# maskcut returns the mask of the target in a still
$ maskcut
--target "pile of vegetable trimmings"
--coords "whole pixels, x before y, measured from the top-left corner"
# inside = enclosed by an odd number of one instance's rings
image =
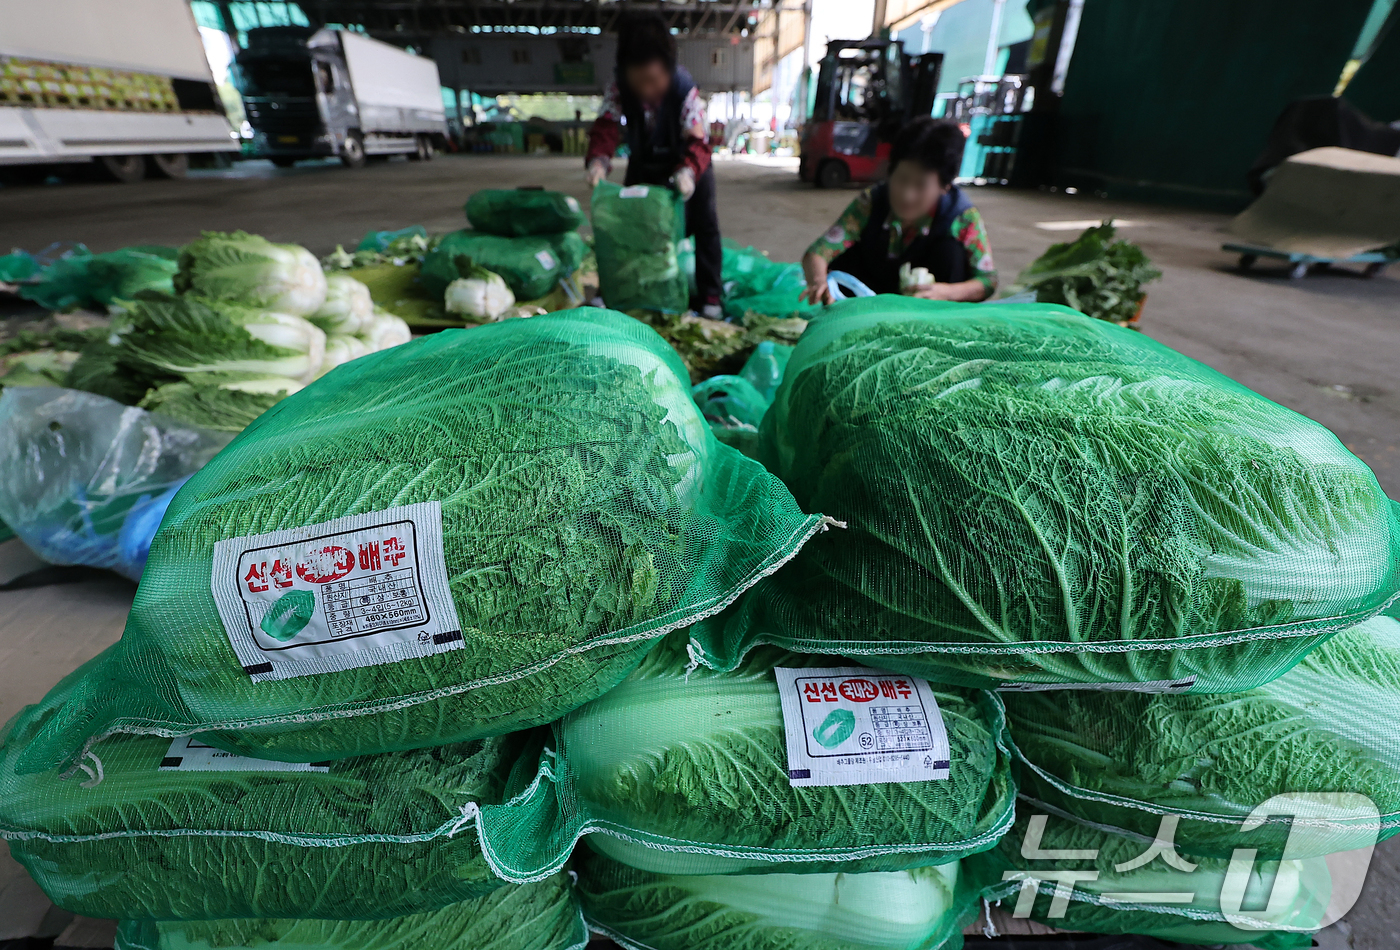
[[[1137,244],[1115,238],[1115,229],[1109,220],[1100,225],[1088,229],[1073,242],[1055,244],[1018,274],[1017,284],[1023,288],[1036,291],[1036,302],[1066,305],[1089,316],[1124,325],[1136,320],[1145,296],[1142,286],[1162,276]]]
[[[249,233],[210,233],[180,250],[171,293],[143,289],[130,300],[112,300],[111,334],[86,346],[64,380],[69,387],[90,391],[197,425],[238,432],[271,405],[343,362],[410,340],[409,328],[401,319],[376,309],[366,286],[340,273],[327,277],[315,257],[299,246],[275,244]]]

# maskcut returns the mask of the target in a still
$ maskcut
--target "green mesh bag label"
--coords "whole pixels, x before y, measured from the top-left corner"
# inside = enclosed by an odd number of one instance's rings
[[[635,185],[622,188],[616,195],[620,198],[626,199],[637,198],[645,198],[649,193],[649,188],[644,185]]]
[[[255,683],[370,666],[461,648],[463,639],[444,561],[440,502],[432,501],[340,518],[309,526],[223,540],[215,544],[211,587],[228,640],[245,671]]]
[[[557,266],[557,261],[549,251],[545,250],[541,250],[534,255],[535,258],[544,269],[551,270]]]
[[[298,763],[259,759],[228,752],[202,743],[191,737],[182,737],[174,740],[159,765],[159,771],[262,772],[304,772],[329,773],[329,766],[323,763]]]
[[[922,679],[860,667],[801,669],[775,667],[787,745],[789,782],[793,786],[859,785],[948,779],[950,765],[949,743],[943,718],[929,684]]]

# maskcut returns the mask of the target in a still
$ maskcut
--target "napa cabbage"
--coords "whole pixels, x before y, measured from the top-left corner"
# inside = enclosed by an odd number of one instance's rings
[[[588,343],[624,337],[664,355],[666,343],[636,320],[607,311],[580,310],[439,333],[355,360],[279,403],[251,425],[178,493],[157,538],[118,653],[82,686],[57,722],[24,755],[26,769],[72,757],[94,736],[123,731],[195,734],[230,751],[289,761],[308,761],[456,742],[551,722],[621,681],[663,634],[725,606],[758,577],[780,565],[823,524],[819,517],[802,515],[779,482],[751,460],[711,445],[709,476],[699,491],[685,496],[672,458],[692,452],[636,365],[593,352]],[[350,669],[254,683],[237,661],[212,594],[214,546],[227,539],[312,525],[419,503],[440,505],[442,552],[438,576],[452,598],[461,628],[461,645]],[[673,375],[668,385],[685,394],[686,386]]]
[[[504,886],[488,895],[435,910],[382,921],[285,919],[196,921],[123,921],[117,931],[115,950],[223,950],[229,948],[292,950],[445,950],[583,950],[589,936],[579,910],[569,875],[562,871],[535,883]]]
[[[515,297],[503,279],[498,275],[484,268],[471,264],[468,258],[466,265],[459,264],[458,271],[464,275],[448,284],[445,293],[445,309],[450,313],[473,318],[477,321],[496,319],[514,305]]]
[[[327,300],[327,280],[319,261],[307,249],[294,245],[275,244],[259,236],[239,231],[230,233],[205,232],[201,238],[183,247],[180,252],[177,273],[172,284],[179,294],[190,293],[215,300],[235,301],[269,310],[303,317],[316,313]]]
[[[117,359],[138,374],[154,378],[180,376],[191,378],[208,375],[279,376],[303,384],[311,381],[319,372],[325,353],[326,337],[323,331],[303,318],[223,300],[143,294],[128,304],[115,328]]]
[[[882,656],[881,663],[910,673],[949,676],[955,681],[1142,682],[1197,676],[1197,689],[1240,690],[1266,680],[1333,631],[1367,619],[1400,589],[1400,520],[1369,469],[1324,428],[1139,334],[1048,305],[949,305],[881,296],[835,304],[803,336],[763,426],[763,461],[788,484],[800,504],[848,523],[849,529],[816,539],[794,566],[758,588],[737,625],[790,648]]]
[[[1294,835],[1289,854],[1322,854],[1364,846],[1400,831],[1400,745],[1393,712],[1400,701],[1400,621],[1382,615],[1331,638],[1277,680],[1242,693],[1213,695],[1126,694],[1083,691],[1005,695],[1012,736],[1023,764],[1023,791],[1078,818],[1140,834],[1154,834],[1162,813],[1182,815],[1177,841],[1192,853],[1228,857],[1235,847],[1259,848],[1261,854],[1281,855],[1291,827]],[[1375,805],[1342,800],[1322,803],[1291,819],[1285,814],[1271,816],[1258,831],[1242,832],[1239,823],[1270,798],[1311,793],[1355,793]]]
[[[896,872],[708,875],[661,874],[635,869],[582,849],[577,856],[579,897],[590,927],[626,947],[650,950],[749,950],[753,948],[782,948],[786,950],[933,950],[957,933],[972,904],[960,882],[959,863]]]
[[[886,870],[953,861],[964,854],[990,847],[1012,820],[1012,789],[1007,760],[1000,747],[1000,712],[992,694],[954,688],[934,691],[952,748],[949,779],[836,786],[795,786],[789,783],[785,731],[774,667],[826,667],[848,665],[830,658],[800,656],[773,649],[757,649],[732,673],[690,668],[685,631],[679,631],[657,647],[627,681],[566,717],[557,727],[560,786],[579,800],[573,809],[590,817],[592,848],[631,865],[658,872],[707,873],[758,868]]]
[[[210,752],[200,741],[144,735],[116,735],[92,746],[68,778],[61,769],[23,775],[16,765],[29,744],[62,710],[86,676],[100,671],[115,650],[110,649],[63,680],[41,703],[27,707],[9,724],[0,753],[0,837],[54,903],[76,913],[97,918],[207,919],[287,916],[389,918],[479,897],[502,885],[481,854],[471,817],[476,807],[499,802],[516,749],[512,739],[493,739],[303,766],[224,757],[219,770],[191,769],[189,760]]]
[[[365,355],[371,351],[367,343],[360,337],[353,335],[346,335],[334,334],[327,337],[326,351],[320,372],[321,376],[340,365]]]
[[[377,307],[373,311],[369,322],[359,335],[369,351],[373,352],[408,343],[412,338],[410,329],[404,320]]]
[[[301,384],[280,376],[246,377],[235,375],[223,380],[215,373],[192,382],[165,383],[150,390],[138,404],[142,408],[166,417],[206,429],[235,433],[240,432],[256,418],[283,398],[302,388]]]
[[[372,320],[374,305],[368,286],[344,273],[332,273],[326,276],[327,289],[324,303],[307,318],[329,335],[336,334],[350,335],[366,329]]]
[[[1249,944],[1262,950],[1312,947],[1311,935],[1329,922],[1326,913],[1331,893],[1331,875],[1323,857],[1250,862],[1229,879],[1230,858],[1191,856],[1176,850],[1169,857],[1149,855],[1154,838],[1117,834],[1045,813],[1023,803],[1015,825],[995,849],[965,859],[963,867],[989,901],[1001,901],[1005,913],[1017,907],[1027,880],[1039,895],[1028,909],[1030,918],[1060,929],[1103,934],[1139,934],[1192,944]],[[1049,871],[1078,871],[1094,877],[1075,881],[1064,906],[1051,905],[1058,884]],[[1061,852],[1054,858],[1026,856],[1022,847]]]

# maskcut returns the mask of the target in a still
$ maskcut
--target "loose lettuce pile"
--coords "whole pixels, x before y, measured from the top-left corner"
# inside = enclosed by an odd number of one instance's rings
[[[201,921],[124,921],[118,928],[115,950],[220,950],[234,947],[249,950],[458,950],[582,950],[589,938],[575,898],[569,875],[562,872],[535,883],[502,887],[486,896],[433,911],[380,921],[356,921],[273,919]]]
[[[935,950],[957,936],[971,905],[956,863],[905,871],[850,874],[664,875],[634,869],[582,849],[578,856],[579,894],[589,926],[625,947],[657,950]]]
[[[790,785],[783,717],[773,667],[824,667],[847,665],[829,658],[799,656],[772,649],[754,650],[739,669],[728,673],[688,668],[687,637],[681,630],[657,647],[626,681],[560,722],[555,770],[564,795],[577,799],[566,811],[587,816],[593,849],[637,867],[668,873],[712,873],[739,869],[892,870],[949,861],[991,846],[1011,822],[1013,791],[1002,743],[1000,706],[989,693],[951,688],[934,692],[951,744],[950,778],[943,780],[832,786]]]
[[[1079,691],[1005,696],[1012,736],[1023,763],[1023,792],[1082,819],[1148,836],[1155,835],[1162,813],[1182,815],[1177,843],[1189,853],[1229,857],[1236,847],[1256,848],[1266,855],[1281,855],[1291,827],[1282,807],[1256,830],[1242,832],[1241,823],[1257,807],[1276,796],[1342,792],[1363,796],[1372,803],[1342,800],[1300,806],[1300,816],[1292,819],[1291,855],[1325,854],[1363,846],[1400,831],[1400,731],[1394,713],[1400,702],[1400,621],[1379,616],[1329,640],[1279,679],[1243,693],[1220,695],[1148,695]]]
[[[1162,276],[1138,245],[1124,240],[1114,240],[1116,231],[1112,223],[1107,221],[1085,231],[1073,242],[1055,244],[1018,274],[1017,285],[1036,291],[1037,302],[1065,305],[1092,317],[1123,325],[1137,318],[1145,298],[1144,285]]]
[[[90,736],[129,730],[175,735],[197,733],[233,751],[296,762],[442,744],[549,722],[609,688],[634,668],[652,639],[722,606],[801,545],[820,522],[799,512],[780,483],[755,463],[714,442],[691,399],[675,355],[646,327],[617,313],[581,310],[437,334],[354,362],[291,397],[253,424],[187,483],[168,510],[117,654],[76,690],[74,700],[30,750],[27,767],[49,767],[79,751]],[[441,504],[446,575],[462,628],[464,647],[348,670],[253,684],[234,656],[210,590],[214,546],[219,540],[323,523],[341,517],[434,500]]]
[[[799,650],[882,655],[881,663],[902,671],[970,682],[1146,682],[1197,677],[1196,689],[1244,689],[1275,676],[1330,633],[1373,616],[1400,587],[1400,522],[1370,470],[1325,429],[1143,336],[1051,306],[938,304],[885,296],[836,304],[803,336],[763,425],[763,461],[784,480],[805,510],[821,511],[849,525],[815,541],[791,567],[757,588],[726,636],[725,654],[752,635]]]

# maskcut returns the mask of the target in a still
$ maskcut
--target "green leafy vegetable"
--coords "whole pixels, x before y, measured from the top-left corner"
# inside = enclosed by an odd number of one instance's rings
[[[194,378],[205,375],[281,376],[300,383],[311,382],[320,370],[325,348],[325,333],[303,318],[231,302],[184,295],[178,297],[144,294],[129,305],[114,328],[118,341],[116,358],[121,364],[132,367],[137,375],[153,379],[176,377]]]
[[[580,899],[590,926],[623,946],[648,950],[934,950],[959,935],[961,924],[971,909],[966,887],[960,886],[958,863],[907,871],[848,874],[662,875],[635,869],[580,849],[578,858]]]
[[[179,258],[179,270],[174,279],[174,289],[181,294],[190,293],[214,300],[233,301],[245,305],[303,317],[315,313],[325,302],[327,290],[326,278],[317,259],[300,246],[275,244],[261,237],[240,231],[231,233],[205,232],[202,238],[182,247]]]
[[[287,395],[302,387],[284,377],[264,377],[268,390],[247,389],[260,383],[255,379],[238,379],[221,383],[204,381],[196,383],[183,382],[167,383],[150,390],[138,403],[140,407],[176,420],[208,429],[239,433],[256,418]]]
[[[1196,691],[1244,689],[1272,679],[1328,634],[1374,615],[1400,588],[1400,522],[1370,470],[1325,429],[1147,338],[1061,309],[1037,305],[956,305],[878,296],[836,304],[803,336],[762,428],[765,464],[784,480],[805,510],[822,511],[849,526],[816,539],[791,566],[758,586],[732,622],[716,664],[730,663],[734,645],[760,638],[795,650],[881,655],[880,665],[955,682],[1141,682],[1195,677]]]
[[[345,273],[333,273],[327,276],[327,292],[325,301],[320,308],[308,317],[311,322],[322,329],[326,334],[353,334],[367,328],[372,318],[374,304],[369,287]]]
[[[1019,757],[1027,764],[1021,776],[1027,793],[1078,818],[1148,836],[1155,835],[1162,813],[1182,814],[1177,842],[1190,853],[1228,857],[1236,847],[1258,848],[1263,855],[1280,856],[1291,827],[1294,834],[1290,855],[1325,854],[1371,844],[1378,830],[1382,840],[1400,831],[1400,742],[1393,711],[1400,700],[1400,621],[1379,616],[1330,639],[1277,680],[1243,693],[1216,695],[1119,694],[1084,691],[1006,695],[1008,716]],[[1295,819],[1283,813],[1270,816],[1259,830],[1241,833],[1240,824],[1254,809],[1275,796],[1334,792],[1364,795],[1374,806],[1343,800],[1316,805]]]
[[[0,357],[0,386],[61,386],[80,355],[76,351],[42,350],[33,352],[20,352]]]
[[[222,950],[228,948],[291,950],[524,950],[583,950],[589,939],[568,874],[561,872],[536,883],[504,886],[485,896],[432,911],[381,921],[347,921],[278,919],[195,922],[173,921],[124,921],[117,930],[116,950]]]
[[[63,681],[40,705],[27,707],[10,725],[0,756],[0,836],[54,902],[74,912],[97,918],[393,917],[480,896],[501,885],[480,853],[468,806],[498,803],[515,748],[508,739],[489,739],[418,751],[347,759],[311,767],[222,758],[217,771],[188,767],[208,750],[192,740],[118,735],[92,746],[74,777],[63,779],[57,770],[22,776],[16,765],[28,743],[56,716],[84,675],[100,672],[109,651]]]
[[[121,730],[203,735],[215,745],[264,757],[305,761],[460,741],[551,721],[626,677],[655,638],[723,605],[802,544],[821,522],[801,514],[780,484],[754,463],[712,442],[682,380],[679,360],[643,325],[607,311],[579,310],[439,334],[356,360],[280,403],[250,426],[181,490],[166,515],[118,652],[100,675],[90,677],[25,761],[42,768],[76,752],[90,736]],[[441,503],[445,571],[464,639],[461,647],[346,670],[254,683],[234,657],[211,592],[214,544],[225,539],[306,526],[420,502]]]
[[[576,232],[553,235],[506,237],[465,229],[445,235],[423,261],[419,281],[426,291],[440,300],[450,282],[465,276],[457,264],[462,257],[469,258],[474,264],[501,276],[518,300],[538,299],[550,292],[559,280],[577,267],[587,249]]]
[[[65,311],[77,308],[108,307],[114,300],[127,299],[142,291],[172,293],[172,281],[177,269],[174,249],[155,247],[132,247],[93,256],[85,253],[58,259],[45,267],[34,281],[21,289],[21,296],[52,310]]]
[[[1125,240],[1114,241],[1116,231],[1112,223],[1106,220],[1102,225],[1088,229],[1073,242],[1055,244],[1023,270],[1017,279],[1017,284],[1036,291],[1037,302],[1067,305],[1092,317],[1124,325],[1136,318],[1145,296],[1142,286],[1162,276],[1138,246]]]
[[[580,800],[573,810],[588,814],[594,849],[636,867],[664,873],[713,873],[740,869],[889,870],[949,861],[991,846],[1011,822],[1013,792],[1000,735],[1001,713],[991,694],[954,688],[935,692],[951,748],[950,779],[843,786],[794,786],[789,783],[784,722],[773,667],[839,667],[842,662],[766,649],[753,651],[736,671],[724,674],[690,667],[685,633],[673,633],[623,684],[566,717],[558,728],[560,783]]]
[[[1171,859],[1151,855],[1152,839],[1113,834],[1055,816],[1046,816],[1023,802],[1016,825],[993,850],[975,855],[963,862],[967,875],[982,884],[985,899],[1001,902],[1006,912],[1025,898],[1020,895],[1025,882],[1032,879],[1039,894],[1028,912],[1032,919],[1065,930],[1104,934],[1140,934],[1191,944],[1248,944],[1261,950],[1312,947],[1312,934],[1322,926],[1331,893],[1331,876],[1322,857],[1282,861],[1255,861],[1238,870],[1236,879],[1229,878],[1230,858],[1203,858],[1174,852]],[[1078,879],[1062,908],[1052,902],[1058,882],[1047,875],[1059,871],[1092,872],[1096,877]],[[1080,858],[1024,857],[1022,847],[1037,844],[1040,851],[1079,852]],[[1228,887],[1239,887],[1242,898],[1238,910],[1233,908]]]

